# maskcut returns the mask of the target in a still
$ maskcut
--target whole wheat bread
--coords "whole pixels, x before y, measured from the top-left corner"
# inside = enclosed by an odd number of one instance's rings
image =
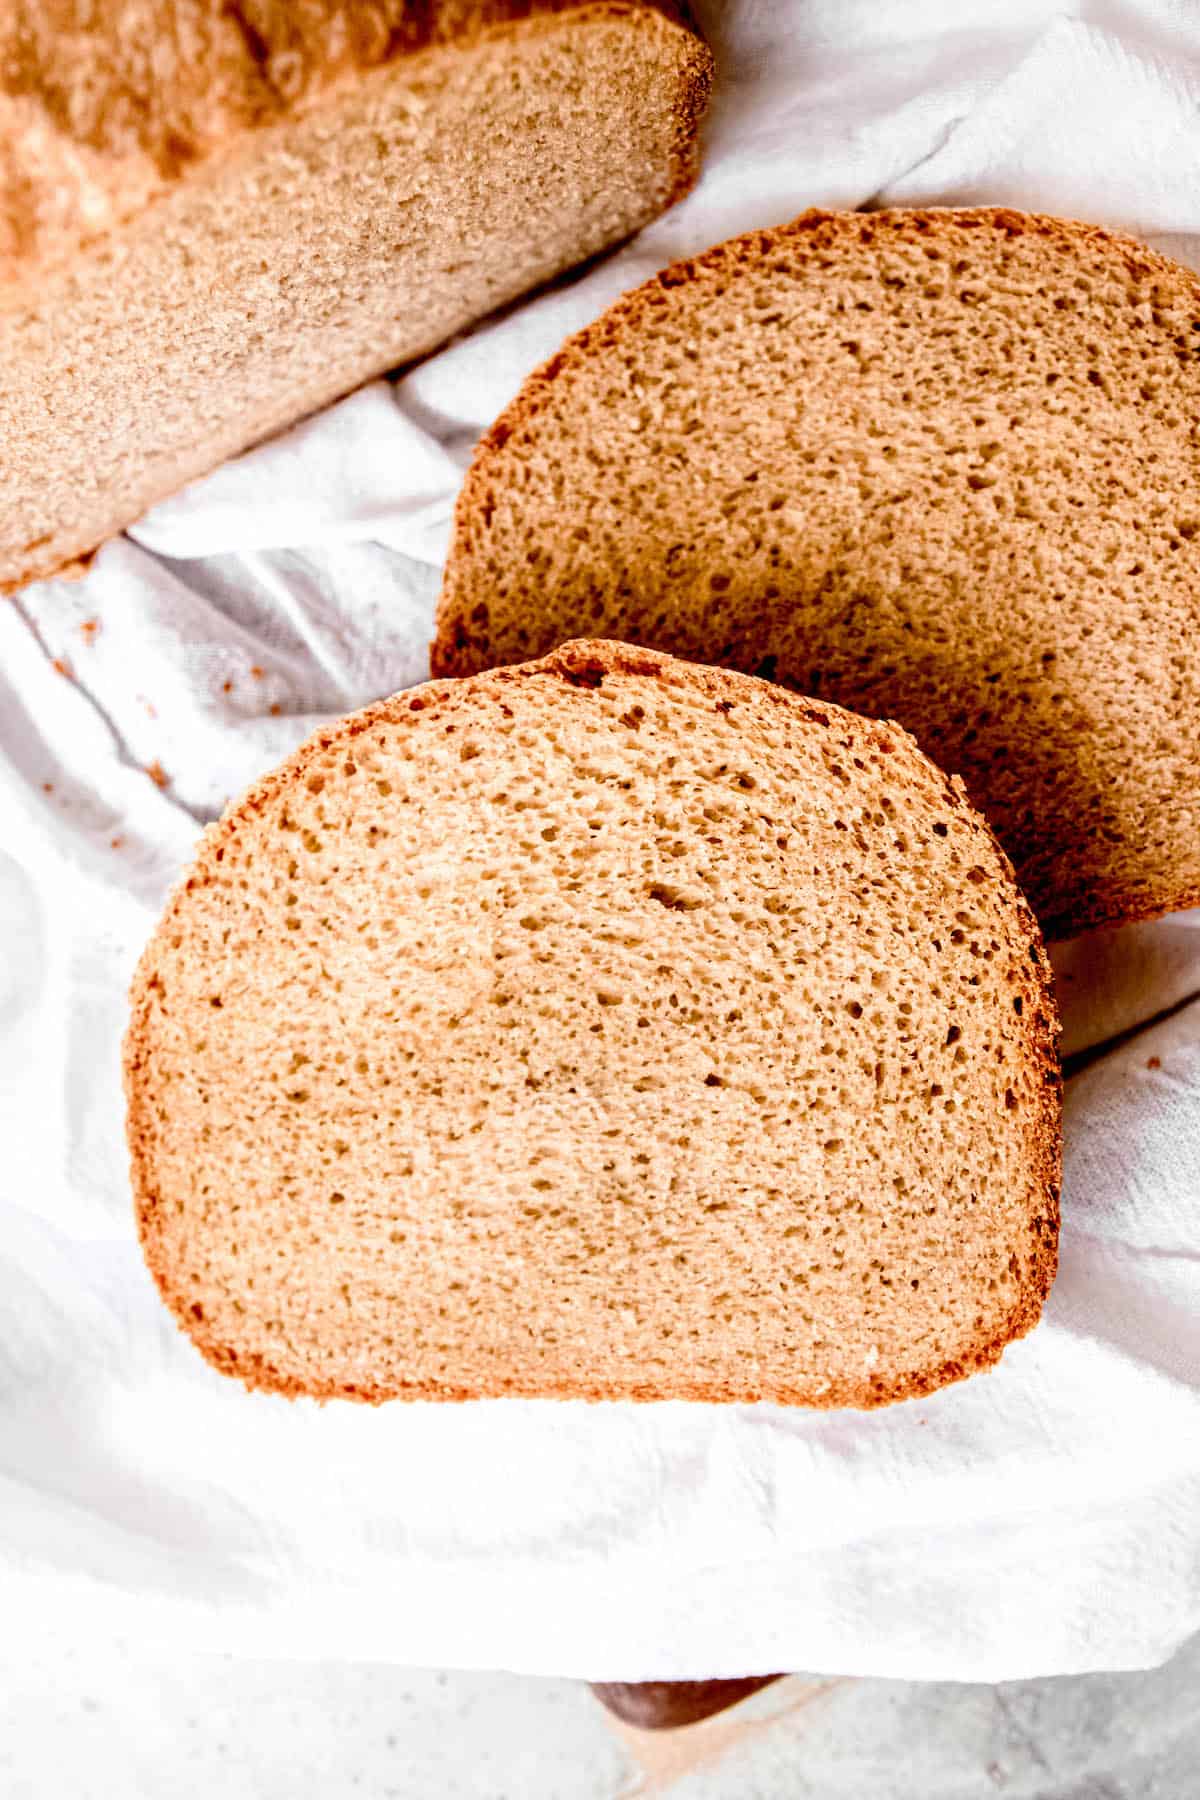
[[[737,239],[667,271],[619,302],[532,378],[481,446],[461,496],[439,615],[434,673],[459,674],[533,655],[584,631],[618,637],[762,674],[869,714],[899,718],[940,766],[959,773],[999,834],[1050,937],[1200,903],[1200,286],[1192,274],[1124,237],[1068,221],[993,211],[806,214],[790,226]]]
[[[869,1406],[923,1393],[988,1365],[1036,1320],[1056,1264],[1060,1092],[1047,968],[1036,926],[988,827],[903,732],[755,680],[612,644],[582,642],[529,666],[404,692],[319,733],[211,828],[138,968],[126,1052],[129,1137],[141,1243],[164,1298],[211,1363],[255,1386],[320,1396],[678,1398]]]
[[[369,378],[427,352],[489,311],[638,229],[691,185],[712,60],[675,5],[629,0],[432,0],[16,0],[0,10],[0,590],[63,569],[191,478]]]

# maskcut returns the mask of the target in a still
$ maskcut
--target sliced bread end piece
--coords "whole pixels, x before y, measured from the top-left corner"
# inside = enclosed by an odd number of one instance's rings
[[[195,477],[389,369],[427,354],[492,311],[636,232],[691,187],[713,61],[698,36],[649,0],[596,0],[571,6],[437,0],[381,35],[377,9],[345,6],[342,33],[278,7],[253,44],[231,10],[203,6],[194,70],[182,53],[175,7],[165,4],[151,80],[143,42],[123,44],[104,8],[69,43],[21,39],[16,117],[26,126],[0,154],[0,594],[65,569]],[[0,107],[4,107],[4,25],[0,21]],[[4,187],[17,196],[11,221],[4,218]]]

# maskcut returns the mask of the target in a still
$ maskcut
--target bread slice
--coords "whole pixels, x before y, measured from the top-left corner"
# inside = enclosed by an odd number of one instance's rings
[[[253,1386],[318,1396],[675,1398],[869,1406],[924,1393],[988,1365],[1037,1319],[1056,1261],[1060,1099],[1053,1005],[1036,925],[986,824],[902,732],[762,682],[614,644],[582,642],[528,666],[402,693],[318,734],[211,829],[139,965],[126,1050],[129,1140],[141,1243],[166,1302],[211,1362]]]
[[[485,313],[636,231],[691,186],[712,60],[675,5],[638,0],[431,0],[306,0],[304,5],[217,4],[217,0],[103,0],[82,10],[51,0],[17,0],[0,11],[0,591],[61,570],[193,477],[373,376],[428,352]]]
[[[619,302],[532,378],[483,443],[460,498],[433,653],[435,673],[460,674],[533,655],[586,631],[762,674],[870,715],[897,717],[939,765],[959,773],[995,828],[1049,937],[1200,904],[1200,282],[1188,272],[1126,238],[1069,221],[989,210],[805,215],[789,226],[740,238],[669,270]]]

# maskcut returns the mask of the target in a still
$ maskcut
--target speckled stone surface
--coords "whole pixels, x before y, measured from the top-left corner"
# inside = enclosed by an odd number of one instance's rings
[[[34,1620],[10,1621],[0,1644],[0,1796],[19,1800],[296,1800],[297,1794],[339,1800],[624,1800],[653,1795],[683,1800],[1040,1800],[1193,1800],[1200,1757],[1200,1638],[1158,1672],[985,1686],[868,1681],[777,1683],[720,1720],[646,1742],[612,1725],[583,1684],[503,1675],[413,1671],[378,1665],[312,1665],[230,1659],[121,1643],[65,1645]]]

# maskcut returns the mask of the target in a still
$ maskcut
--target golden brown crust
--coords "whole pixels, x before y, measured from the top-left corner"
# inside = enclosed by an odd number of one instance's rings
[[[1120,927],[1152,921],[1174,913],[1200,907],[1200,887],[1184,884],[1173,889],[1169,895],[1092,894],[1086,902],[1073,907],[1069,914],[1048,915],[1042,924],[1043,934],[1047,943],[1059,943],[1088,931]]]
[[[672,207],[689,194],[699,177],[701,153],[701,128],[711,96],[714,74],[714,65],[711,53],[698,35],[694,38],[693,51],[681,73],[681,93],[675,112],[676,133],[674,147],[675,176],[667,204]],[[687,7],[666,7],[669,16],[678,16],[678,23],[694,33],[695,27]]]
[[[204,834],[193,866],[177,885],[132,978],[130,1020],[122,1049],[131,1181],[138,1233],[145,1259],[166,1305],[212,1366],[255,1389],[324,1400],[340,1398],[375,1404],[394,1399],[461,1401],[528,1394],[517,1382],[463,1387],[427,1383],[297,1382],[258,1356],[250,1358],[213,1337],[159,1251],[156,1224],[158,1204],[146,1150],[143,1113],[153,1102],[146,1074],[146,1024],[157,977],[158,945],[171,937],[186,895],[214,879],[227,849],[241,830],[283,793],[302,785],[316,762],[333,746],[346,746],[381,721],[412,724],[414,716],[453,710],[482,681],[495,688],[552,675],[574,686],[593,687],[610,672],[659,677],[683,666],[698,687],[717,702],[767,696],[773,704],[814,721],[847,722],[889,750],[899,741],[908,753],[938,777],[949,805],[971,811],[961,782],[933,768],[908,733],[892,721],[866,720],[826,701],[804,699],[765,681],[728,670],[681,664],[657,651],[601,640],[575,640],[532,663],[500,668],[468,684],[442,678],[396,694],[317,732],[280,766],[260,780]],[[984,819],[973,813],[973,828],[1001,862],[1029,948],[1028,1063],[1041,1100],[1028,1132],[1029,1160],[1038,1201],[1029,1221],[1033,1242],[1024,1289],[1003,1328],[979,1343],[971,1355],[889,1381],[882,1377],[810,1387],[748,1383],[735,1389],[680,1379],[666,1392],[656,1383],[617,1384],[575,1380],[539,1397],[644,1401],[671,1399],[728,1403],[768,1402],[822,1408],[873,1408],[926,1394],[995,1365],[1007,1344],[1028,1333],[1037,1322],[1056,1273],[1061,1175],[1061,1076],[1057,1050],[1059,1026],[1050,966],[1036,920],[1017,887],[1011,865]]]

